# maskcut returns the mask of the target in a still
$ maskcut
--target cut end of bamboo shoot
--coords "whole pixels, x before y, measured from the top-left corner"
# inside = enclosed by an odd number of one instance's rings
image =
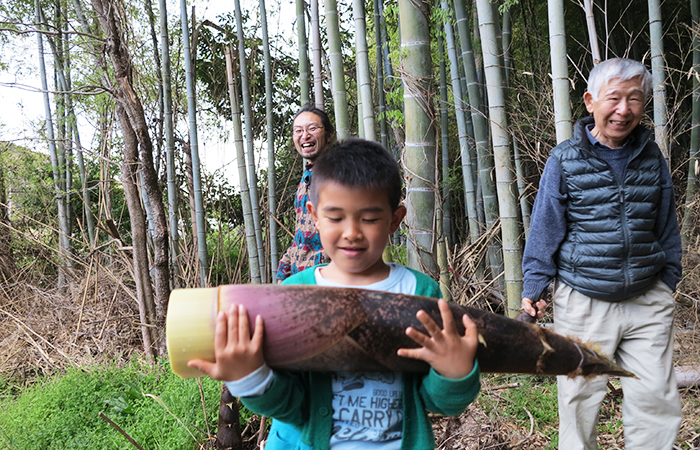
[[[218,288],[202,288],[200,289],[177,289],[171,292],[166,320],[166,336],[169,358],[172,371],[182,378],[191,378],[205,375],[198,370],[187,366],[188,361],[194,359],[215,360],[214,345],[216,318],[218,310]]]

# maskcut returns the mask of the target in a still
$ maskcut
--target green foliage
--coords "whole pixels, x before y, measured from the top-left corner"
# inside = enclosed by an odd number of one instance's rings
[[[231,228],[227,226],[219,226],[219,228],[213,230],[207,234],[207,238],[208,254],[211,255],[210,270],[210,284],[214,286],[229,284],[244,283],[249,279],[248,272],[248,260],[246,254],[245,229],[241,226]]]
[[[519,5],[520,1],[518,0],[504,0],[502,4],[498,6],[498,10],[501,15],[508,11],[513,7],[517,5]]]
[[[170,371],[166,362],[150,365],[134,361],[125,366],[107,365],[84,369],[70,369],[64,374],[46,379],[25,389],[20,396],[0,400],[0,447],[25,450],[40,449],[133,449],[132,445],[119,433],[98,416],[101,411],[142,446],[149,449],[196,449],[196,441],[200,443],[208,438],[207,429],[214,432],[218,415],[221,384],[206,378],[202,380],[208,425],[205,421],[199,389],[194,379],[182,380]],[[9,383],[0,381],[0,392],[9,394]]]
[[[15,258],[16,267],[22,269],[28,266],[42,274],[54,274],[56,270],[54,262],[55,252],[50,249],[57,247],[57,234],[53,225],[48,226],[41,220],[57,217],[57,209],[51,164],[48,156],[7,142],[1,142],[0,147],[0,164],[5,172],[5,187],[7,194],[7,200],[11,205],[10,218],[12,226],[11,250]]]
[[[405,266],[407,265],[407,260],[406,245],[402,245],[400,241],[402,237],[399,232],[399,235],[395,235],[392,239],[392,242],[394,237],[400,239],[395,243],[389,242],[384,252],[385,260],[387,262],[393,262]]]
[[[485,390],[480,394],[478,401],[488,415],[493,418],[500,418],[521,423],[525,427],[529,429],[531,421],[534,421],[534,431],[543,433],[550,438],[551,442],[547,449],[556,449],[557,439],[558,413],[557,386],[555,378],[542,378],[525,375],[485,375],[487,387],[506,384],[519,383],[517,387],[495,390]]]
[[[56,192],[50,159],[48,155],[6,142],[0,142],[0,162],[6,173],[5,182],[8,200],[12,205],[10,216],[12,231],[11,245],[17,268],[32,267],[28,275],[39,274],[41,279],[56,273],[55,261],[58,235],[56,222],[57,214]],[[83,189],[78,170],[77,165],[74,161],[71,168],[73,184],[69,197],[69,205],[71,210],[74,250],[81,251],[77,247],[88,248],[87,228],[82,198]],[[116,216],[121,218],[116,224],[122,236],[127,237],[130,233],[129,216],[119,213],[126,208],[123,192],[119,183],[114,183],[111,192],[112,206]],[[93,214],[97,214],[98,202],[99,162],[89,158],[85,158],[87,181],[92,202]],[[119,158],[115,157],[115,164],[111,165],[109,176],[113,179],[119,179],[117,171]],[[111,238],[104,233],[100,233],[100,244]]]
[[[232,186],[226,178],[219,173],[212,176],[204,174],[205,189],[207,201],[206,204],[206,216],[211,218],[219,225],[224,224],[233,228],[243,224],[243,213],[240,193],[237,187]]]
[[[233,12],[217,17],[217,24],[209,26],[201,26],[197,49],[196,77],[199,82],[203,83],[205,88],[198,91],[198,96],[209,105],[208,109],[228,120],[232,119],[226,71],[225,50],[229,44],[233,50],[233,69],[238,91],[240,96],[241,85],[235,19]],[[273,85],[273,110],[274,134],[277,138],[277,144],[282,144],[289,136],[289,127],[293,116],[300,105],[297,95],[299,91],[298,64],[294,58],[278,49],[271,58]],[[251,19],[248,11],[242,10],[244,28],[246,59],[247,63],[255,139],[264,139],[266,135],[265,123],[266,119],[265,77],[263,53],[263,44],[252,27],[255,21]],[[239,106],[243,115],[243,102],[239,97]]]

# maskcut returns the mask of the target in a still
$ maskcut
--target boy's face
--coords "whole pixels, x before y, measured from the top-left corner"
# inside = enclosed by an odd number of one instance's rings
[[[393,213],[386,193],[372,189],[353,188],[329,181],[320,185],[318,189],[318,204],[306,203],[314,219],[323,246],[332,261],[323,271],[325,278],[344,284],[353,285],[364,285],[380,281],[388,276],[387,268],[382,259],[382,254],[387,244],[389,235],[396,231],[406,212],[406,208],[402,205]]]

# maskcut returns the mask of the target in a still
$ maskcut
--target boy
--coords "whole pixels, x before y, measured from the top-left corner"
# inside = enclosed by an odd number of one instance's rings
[[[266,449],[329,449],[426,450],[434,448],[434,438],[426,409],[446,415],[459,414],[473,401],[479,391],[479,369],[474,357],[477,345],[476,327],[466,315],[462,318],[466,330],[464,336],[459,335],[447,303],[439,301],[443,330],[424,312],[419,310],[417,317],[428,331],[429,336],[409,327],[405,332],[422,347],[414,349],[398,349],[399,356],[424,360],[432,366],[429,375],[390,373],[288,373],[271,371],[264,363],[262,352],[262,319],[257,317],[252,339],[245,308],[232,306],[228,314],[221,312],[217,320],[216,364],[199,360],[188,363],[215,379],[227,380],[227,388],[251,410],[274,419]],[[402,181],[397,163],[380,144],[359,139],[349,139],[327,150],[316,162],[308,207],[316,224],[323,245],[332,262],[299,273],[285,280],[284,284],[310,284],[364,288],[400,293],[439,297],[440,293],[437,283],[425,275],[395,264],[386,264],[381,257],[389,236],[396,231],[407,210],[400,203]]]

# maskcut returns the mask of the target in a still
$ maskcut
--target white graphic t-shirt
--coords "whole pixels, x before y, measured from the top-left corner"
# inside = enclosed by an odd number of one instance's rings
[[[333,374],[333,426],[330,444],[333,450],[352,450],[356,449],[389,450],[400,449],[403,421],[403,385],[400,373],[360,373],[338,372]],[[415,275],[403,266],[390,263],[390,275],[385,279],[370,285],[354,287],[398,293],[411,294],[415,293],[417,281]],[[347,287],[323,278],[321,268],[316,268],[314,274],[317,285],[326,286]]]
[[[403,416],[402,378],[400,373],[359,373],[339,372],[333,374],[332,386],[333,390],[333,426],[330,444],[334,450],[346,450],[360,447],[387,450],[400,448],[402,432]]]

